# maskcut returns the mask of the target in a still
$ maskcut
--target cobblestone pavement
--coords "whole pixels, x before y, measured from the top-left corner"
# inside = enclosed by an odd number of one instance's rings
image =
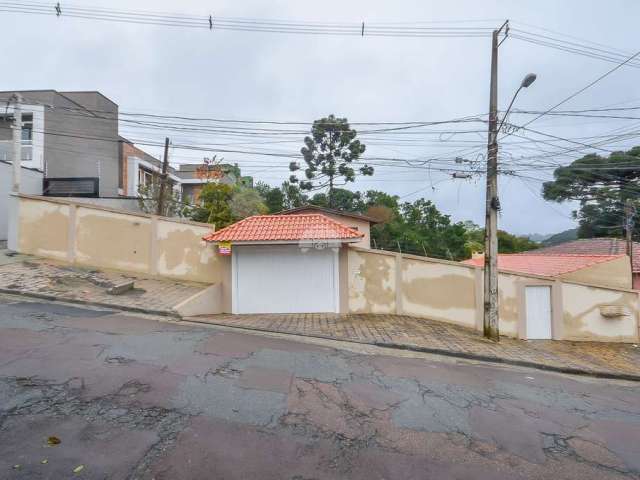
[[[24,255],[13,257],[6,257],[0,263],[0,290],[48,296],[63,300],[109,305],[114,307],[135,309],[151,312],[172,312],[172,307],[206,287],[206,285],[143,278],[125,274],[119,272],[77,267],[66,264]],[[106,292],[109,287],[134,279],[134,289],[119,295],[111,295]]]
[[[397,315],[280,314],[272,315],[220,315],[193,317],[194,320],[222,325],[293,334],[353,341],[378,345],[406,346],[431,351],[489,358],[523,364],[529,363],[559,369],[572,369],[589,372],[640,377],[640,346],[629,344],[594,342],[547,341],[543,340],[525,341],[503,337],[499,343],[485,340],[478,332],[442,322]]]
[[[118,479],[367,480],[423,479],[494,480],[519,479],[611,480],[640,479],[640,392],[635,383],[563,375],[415,353],[384,350],[375,347],[320,340],[301,341],[207,326],[198,326],[53,303],[16,301],[0,295],[0,478],[11,480],[34,479]]]

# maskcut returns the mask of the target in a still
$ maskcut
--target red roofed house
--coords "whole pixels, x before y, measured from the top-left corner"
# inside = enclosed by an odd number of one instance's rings
[[[538,255],[572,254],[589,255],[615,255],[626,254],[627,245],[625,239],[615,238],[590,238],[588,239],[580,239],[563,243],[526,252],[527,254]],[[633,241],[633,263],[632,272],[634,289],[640,290],[640,243]]]
[[[346,248],[348,244],[361,242],[364,234],[324,215],[315,213],[292,215],[263,215],[250,217],[203,237],[205,241],[218,244],[219,249],[231,245],[231,292],[223,292],[224,303],[230,303],[232,313],[292,313],[339,312],[347,310]]]
[[[592,255],[584,254],[540,254],[532,252],[517,254],[499,254],[498,259],[498,267],[501,271],[560,278],[577,282],[596,284],[627,289],[631,288],[632,281],[630,264],[627,256],[623,254]],[[469,265],[484,266],[484,254],[462,262]]]
[[[303,206],[283,211],[278,215],[293,215],[318,213],[326,216],[349,227],[363,234],[362,238],[354,245],[361,248],[371,248],[370,228],[372,224],[377,224],[380,220],[355,212],[350,212],[322,207],[314,205]]]

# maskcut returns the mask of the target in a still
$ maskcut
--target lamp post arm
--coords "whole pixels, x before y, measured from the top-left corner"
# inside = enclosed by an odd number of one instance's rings
[[[514,103],[516,98],[523,86],[521,85],[516,91],[499,125],[497,130],[496,135],[500,133],[502,127]]]

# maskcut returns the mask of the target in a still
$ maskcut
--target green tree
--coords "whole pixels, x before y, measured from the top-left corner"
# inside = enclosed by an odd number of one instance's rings
[[[629,200],[638,208],[640,204],[637,200],[640,196],[640,147],[635,147],[626,152],[613,152],[607,158],[594,154],[588,154],[566,166],[557,168],[554,172],[554,180],[543,184],[543,197],[548,200],[559,202],[574,200],[579,202],[579,210],[574,211],[574,216],[579,222],[578,237],[583,238],[607,236],[620,236],[624,231],[625,220],[624,209],[625,203]],[[640,234],[640,222],[637,222],[634,234]]]
[[[187,203],[182,201],[180,194],[168,185],[164,193],[164,211],[162,215],[170,217],[188,217],[193,207]],[[160,191],[160,181],[154,181],[146,185],[140,185],[138,189],[138,203],[142,212],[149,214],[156,214]]]
[[[307,203],[307,197],[301,191],[298,185],[285,181],[282,185],[281,190],[284,196],[283,205],[284,209],[289,209],[301,207]]]
[[[334,188],[333,193],[333,202],[330,206],[330,199],[328,195],[324,193],[316,193],[308,202],[313,205],[341,210],[351,212],[361,212],[365,206],[362,200],[360,192],[353,192],[346,189]]]
[[[295,175],[290,175],[290,183],[299,184],[300,188],[307,191],[318,190],[327,188],[328,206],[334,208],[334,188],[355,181],[357,173],[353,165],[365,151],[365,145],[356,139],[357,134],[356,130],[351,128],[346,118],[336,118],[333,114],[328,117],[314,121],[311,131],[311,136],[304,137],[305,146],[300,150],[306,165],[304,169],[304,179],[300,179]],[[373,167],[363,164],[357,171],[360,175],[371,176],[374,171]],[[289,168],[292,173],[301,169],[300,162],[291,162]]]
[[[254,187],[256,190],[264,200],[265,205],[269,213],[277,213],[285,209],[285,196],[283,192],[280,188],[271,186],[263,182],[257,182]]]
[[[254,215],[259,215],[268,213],[268,209],[264,202],[264,200],[256,189],[248,188],[236,188],[232,195],[229,205],[233,219],[237,221]]]
[[[529,239],[528,237],[511,234],[503,230],[498,230],[497,234],[498,240],[498,253],[505,254],[519,253],[536,249],[540,247],[540,244]],[[467,255],[469,258],[473,252],[484,252],[484,240],[485,230],[471,222],[465,222],[467,242]]]
[[[233,222],[233,217],[230,204],[234,191],[233,187],[229,185],[218,183],[208,183],[204,185],[200,194],[200,205],[195,206],[191,215],[192,220],[202,222],[215,224],[216,229],[223,228]]]

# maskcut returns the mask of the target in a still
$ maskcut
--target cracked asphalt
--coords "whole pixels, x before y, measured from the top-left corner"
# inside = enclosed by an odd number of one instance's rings
[[[5,479],[323,479],[516,479],[520,478],[603,479],[640,478],[640,384],[593,379],[367,347],[343,346],[338,342],[310,341],[156,320],[148,317],[0,296],[0,478]],[[62,440],[58,445],[47,445],[50,435]]]

